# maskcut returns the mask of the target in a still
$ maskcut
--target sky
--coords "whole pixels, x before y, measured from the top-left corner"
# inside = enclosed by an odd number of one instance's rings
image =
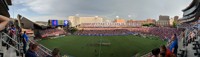
[[[59,19],[63,20],[64,19],[68,19],[68,16],[73,16],[77,15],[82,16],[99,16],[108,19],[112,20],[116,18],[117,17],[129,20],[129,19],[138,20],[143,20],[148,18],[152,18],[158,20],[159,15],[167,15],[171,17],[176,16],[182,17],[182,10],[188,6],[193,1],[191,0],[12,0],[13,4],[12,6],[9,6],[10,10],[9,11],[12,18],[16,18],[17,14],[22,14],[20,15],[24,16],[33,21],[46,21],[50,19]]]

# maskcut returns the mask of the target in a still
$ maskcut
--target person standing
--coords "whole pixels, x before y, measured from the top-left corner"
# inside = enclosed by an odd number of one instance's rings
[[[22,36],[23,38],[23,49],[24,53],[26,53],[26,49],[28,42],[28,37],[26,33],[26,32],[25,30]]]
[[[9,34],[11,37],[11,38],[15,40],[16,38],[16,29],[14,25],[10,25],[12,26],[9,28]],[[12,45],[14,45],[13,41],[12,40],[10,41]]]
[[[16,33],[16,29],[14,25],[11,25],[10,29],[9,27],[10,35],[12,38]]]
[[[172,42],[171,43],[169,48],[171,52],[175,55],[177,55],[178,44],[178,40],[176,34],[174,34],[171,39]]]

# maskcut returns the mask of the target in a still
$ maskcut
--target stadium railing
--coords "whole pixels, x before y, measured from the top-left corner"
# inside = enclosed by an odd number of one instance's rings
[[[1,32],[0,35],[0,41],[1,41],[12,48],[18,52],[16,53],[24,54],[22,50],[23,50],[22,46],[24,46],[18,41],[16,40],[19,38],[11,38],[10,36],[3,32]],[[39,49],[38,53],[37,53],[39,57],[42,57],[51,56],[51,52],[53,52],[49,49],[40,44],[39,45]],[[9,39],[17,44],[16,45],[16,46],[11,45],[9,42],[6,41]],[[35,44],[35,42],[29,39],[30,42],[34,44]],[[4,53],[3,52],[3,54],[4,54]],[[22,56],[23,56],[23,55],[22,54]]]
[[[18,54],[23,54],[23,52],[21,51],[22,49],[19,48],[22,47],[22,44],[20,43],[16,40],[17,38],[15,38],[14,39],[10,37],[10,36],[3,32],[0,33],[0,40],[1,40],[1,42],[5,43],[6,45],[10,46],[12,48],[17,51],[16,53],[18,53]],[[6,40],[11,39],[11,41],[15,42],[16,43],[16,46],[13,46],[13,45],[9,44],[9,42],[6,41]],[[5,40],[5,39],[7,39]],[[18,55],[17,56],[18,56]],[[22,56],[23,56],[23,55]]]
[[[40,44],[39,45],[39,49],[38,53],[39,57],[42,57],[51,56],[51,52],[53,52],[49,49]],[[30,43],[36,44],[36,42],[32,40],[29,39]]]

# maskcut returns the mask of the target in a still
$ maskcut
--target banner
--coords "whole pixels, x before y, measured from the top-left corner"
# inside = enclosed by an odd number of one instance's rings
[[[56,26],[60,25],[67,26],[68,24],[68,20],[50,20],[51,27],[52,26]]]
[[[64,26],[68,26],[68,21],[66,20],[64,20]]]
[[[52,27],[53,26],[58,26],[58,20],[51,20]]]
[[[64,23],[64,21],[62,20],[58,20],[58,25],[63,25]]]

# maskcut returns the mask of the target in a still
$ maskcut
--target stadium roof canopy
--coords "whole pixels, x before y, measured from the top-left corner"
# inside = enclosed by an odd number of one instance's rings
[[[200,0],[193,0],[189,6],[182,10],[183,12],[183,16],[180,20],[179,18],[179,23],[190,23],[198,20],[200,16]]]
[[[12,5],[12,4],[11,0],[0,0],[0,15],[4,15],[5,16],[10,17],[10,15],[8,11],[9,10],[8,5]]]

